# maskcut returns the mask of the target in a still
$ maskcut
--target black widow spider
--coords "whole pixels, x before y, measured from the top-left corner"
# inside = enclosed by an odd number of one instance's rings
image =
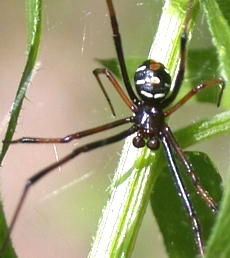
[[[198,251],[200,255],[203,255],[204,249],[200,224],[186,188],[180,174],[172,151],[177,154],[178,158],[184,166],[198,192],[207,204],[214,212],[218,212],[218,207],[209,195],[200,184],[192,165],[187,158],[179,146],[168,125],[166,124],[165,119],[174,112],[192,97],[205,88],[219,84],[221,89],[218,101],[219,106],[221,98],[225,85],[224,81],[220,78],[210,80],[198,85],[190,91],[181,99],[167,110],[163,110],[167,107],[174,101],[177,96],[183,81],[185,68],[187,35],[188,26],[190,19],[190,13],[194,2],[190,0],[181,37],[179,69],[175,77],[175,83],[171,87],[171,77],[164,65],[152,59],[145,61],[137,68],[134,78],[138,98],[133,90],[129,79],[125,62],[121,43],[121,39],[112,0],[106,0],[108,7],[116,50],[124,84],[128,94],[125,93],[110,71],[104,68],[94,70],[93,72],[109,104],[113,114],[115,113],[111,103],[99,77],[100,74],[105,75],[112,84],[124,102],[133,113],[133,115],[110,123],[60,138],[44,138],[24,137],[10,142],[11,144],[18,143],[67,143],[73,140],[84,137],[129,123],[133,123],[130,128],[108,138],[89,143],[75,149],[68,155],[40,171],[27,180],[26,184],[10,225],[9,230],[1,250],[2,253],[5,247],[22,207],[30,187],[51,171],[72,159],[82,153],[87,152],[100,147],[111,144],[126,138],[130,135],[135,134],[133,138],[133,145],[137,148],[142,148],[146,146],[152,150],[157,150],[162,145],[176,185],[178,193],[181,197],[183,205],[191,222]],[[168,93],[172,87],[171,94]]]

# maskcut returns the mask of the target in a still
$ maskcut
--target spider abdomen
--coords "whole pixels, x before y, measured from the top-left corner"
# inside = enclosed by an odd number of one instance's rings
[[[140,65],[137,69],[135,73],[134,78],[136,89],[138,94],[142,100],[146,100],[159,102],[165,98],[168,93],[170,89],[171,83],[171,77],[164,65],[152,59],[148,60],[147,60]]]

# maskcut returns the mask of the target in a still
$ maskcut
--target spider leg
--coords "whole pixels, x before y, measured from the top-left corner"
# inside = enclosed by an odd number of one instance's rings
[[[100,126],[90,129],[79,132],[72,134],[66,136],[62,138],[47,138],[27,137],[22,137],[22,138],[11,141],[10,144],[21,143],[67,143],[75,139],[78,139],[91,135],[108,130],[125,124],[133,122],[133,117],[128,117],[123,119],[122,119]]]
[[[172,146],[178,157],[181,161],[190,177],[195,188],[196,188],[200,195],[206,203],[212,210],[212,211],[216,212],[218,211],[218,207],[208,193],[201,185],[199,181],[199,179],[195,172],[195,171],[192,165],[187,158],[179,146],[170,129],[168,126],[165,126],[164,129],[164,133],[168,140]]]
[[[117,142],[125,138],[134,133],[138,130],[136,126],[132,126],[132,127],[120,133],[110,137],[87,144],[84,145],[74,150],[69,154],[64,157],[57,162],[52,164],[44,169],[40,171],[30,178],[28,179],[26,183],[22,194],[17,206],[8,230],[6,237],[0,250],[0,256],[2,255],[5,249],[5,248],[13,229],[22,207],[28,194],[29,190],[31,187],[33,185],[56,168],[68,162],[69,161],[82,153],[88,152],[90,151],[101,147],[107,145]]]
[[[217,78],[205,82],[198,85],[190,91],[181,99],[174,105],[168,110],[164,112],[164,115],[165,117],[170,115],[174,112],[190,99],[192,97],[201,91],[207,88],[207,87],[214,86],[219,84],[221,89],[220,88],[220,93],[218,99],[217,106],[219,107],[221,99],[225,86],[225,81],[221,78]]]
[[[108,69],[103,68],[99,69],[101,68],[93,70],[93,73],[95,76],[99,85],[105,96],[108,102],[111,109],[113,115],[115,116],[115,112],[108,95],[103,85],[99,76],[99,74],[103,74],[107,77],[114,87],[122,99],[125,103],[130,109],[132,111],[136,110],[137,109],[127,96],[117,81],[113,75]]]
[[[122,47],[121,38],[117,21],[115,12],[112,1],[110,0],[106,0],[109,12],[111,23],[113,33],[113,37],[117,54],[120,67],[123,80],[127,91],[129,96],[134,103],[138,103],[138,99],[133,90],[130,82],[125,61]]]
[[[165,133],[161,133],[160,136],[163,147],[172,173],[179,196],[180,196],[187,213],[190,220],[191,220],[192,224],[193,232],[194,230],[195,239],[198,250],[202,257],[203,257],[204,252],[203,247],[203,240],[201,232],[201,227],[194,208],[192,203],[189,197],[189,195],[184,184],[182,177],[181,177],[173,155],[172,154],[172,149],[170,145],[171,143],[168,138],[168,135]],[[168,127],[166,125],[165,131],[166,132]]]

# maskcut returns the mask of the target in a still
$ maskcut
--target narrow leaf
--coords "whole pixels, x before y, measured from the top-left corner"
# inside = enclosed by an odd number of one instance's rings
[[[230,106],[229,98],[230,90],[229,84],[230,80],[230,57],[229,59],[230,53],[230,31],[229,20],[229,15],[225,15],[230,12],[230,5],[225,1],[218,0],[219,4],[214,0],[202,0],[201,3],[203,7],[206,14],[206,18],[213,38],[213,42],[216,48],[216,51],[218,55],[220,67],[219,68],[222,76],[226,81],[227,86],[222,101],[222,106],[229,108]]]
[[[34,75],[36,71],[36,60],[40,43],[42,16],[41,18],[42,13],[41,9],[42,9],[42,0],[29,0],[26,2],[27,6],[28,28],[28,55],[27,60],[17,92],[10,111],[10,118],[8,126],[5,137],[3,141],[3,145],[2,150],[0,156],[0,165],[9,147],[9,142],[11,141],[16,128],[18,119],[22,106],[23,101],[25,97],[27,88],[31,82]]]
[[[28,86],[31,82],[35,72],[36,72],[36,60],[40,43],[41,30],[42,8],[42,0],[26,0],[26,7],[28,30],[28,37],[27,41],[28,47],[28,52],[27,61],[19,85],[17,92],[9,113],[9,117],[8,128],[7,128],[0,155],[0,165],[9,147],[9,143],[12,138],[16,128],[19,115],[26,92]],[[0,205],[0,224],[1,222],[0,231],[0,246],[1,246],[7,234],[8,230],[4,214],[2,203]],[[8,241],[5,248],[4,247],[4,252],[1,257],[8,258],[13,258],[17,257],[10,241]]]

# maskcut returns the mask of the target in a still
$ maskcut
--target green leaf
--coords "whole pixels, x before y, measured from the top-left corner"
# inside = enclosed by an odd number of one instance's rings
[[[205,11],[210,30],[213,36],[213,41],[216,47],[221,66],[220,68],[222,73],[224,77],[227,82],[227,94],[225,91],[222,103],[224,102],[224,106],[229,106],[229,92],[230,70],[230,58],[229,60],[230,52],[230,15],[229,17],[230,9],[230,5],[226,1],[220,0],[216,1],[212,0],[206,0],[201,2]],[[213,229],[213,232],[207,245],[205,258],[219,257],[224,258],[230,257],[229,239],[230,231],[230,217],[229,219],[230,207],[229,205],[230,201],[230,176],[228,176],[228,181],[225,187],[224,195],[223,200],[221,205],[221,209],[215,225]]]
[[[218,3],[219,8],[222,13],[223,16],[227,22],[230,27],[230,7],[228,1],[224,0],[216,0],[217,5]]]
[[[200,84],[213,78],[217,78],[221,77],[221,72],[219,69],[219,62],[217,53],[214,47],[212,46],[206,48],[194,49],[188,50],[188,54],[187,58],[185,80],[182,87],[179,97],[184,95],[191,89]],[[211,103],[217,105],[220,89],[217,85],[208,88],[193,97],[191,101],[197,101],[203,103]],[[229,90],[227,87],[225,90],[225,94],[228,94]],[[221,106],[223,107],[225,103],[221,100]]]
[[[230,53],[230,28],[229,23],[230,25],[229,19],[230,5],[225,1],[218,0],[218,4],[215,0],[202,0],[201,3],[206,15],[206,18],[213,38],[213,42],[215,46],[219,61],[220,67],[219,67],[221,74],[225,80],[228,86],[230,81],[230,57],[229,59]],[[230,108],[229,99],[229,93],[230,89],[227,86],[227,88],[222,100],[222,106]]]
[[[191,226],[191,222],[188,217],[182,204],[175,186],[175,183],[172,177],[171,172],[166,164],[162,167],[159,167],[160,172],[153,189],[151,197],[151,205],[158,223],[160,230],[162,233],[164,241],[169,257],[173,258],[176,257],[181,257],[194,258],[197,254],[197,248],[194,239],[194,233]],[[185,152],[190,161],[193,165],[196,173],[199,177],[201,185],[207,190],[216,203],[220,202],[222,194],[222,182],[221,178],[212,162],[206,154],[199,152]],[[197,192],[192,183],[187,173],[180,164],[179,168],[182,173],[183,180],[185,181],[186,187],[195,209],[199,220],[202,226],[202,232],[204,239],[205,244],[211,232],[211,229],[215,221],[216,214],[213,213]]]
[[[0,246],[2,247],[3,240],[5,239],[8,232],[8,229],[6,221],[4,214],[2,203],[1,201],[0,204]],[[11,241],[8,241],[4,249],[4,253],[1,255],[1,249],[0,251],[0,255],[2,258],[13,258],[17,257],[13,247]]]
[[[174,134],[180,145],[183,148],[193,145],[206,139],[225,134],[230,132],[230,111],[226,111],[218,114],[212,117],[196,122],[195,124],[189,125],[176,131]]]
[[[229,217],[230,211],[230,179],[229,177],[227,183],[225,187],[224,196],[223,200],[221,204],[221,209],[219,215],[218,215],[216,223],[213,229],[213,232],[208,242],[206,251],[205,258],[210,258],[214,257],[223,258],[228,258],[230,255],[229,237],[230,231],[230,221]]]
[[[122,78],[119,66],[118,59],[116,58],[111,58],[107,59],[94,59],[97,61],[104,67],[105,67],[110,70],[113,74],[117,76],[117,78],[121,80]],[[147,57],[128,57],[125,59],[128,70],[128,74],[131,81],[133,80],[134,76],[134,74],[137,68],[146,58]]]
[[[15,98],[11,107],[10,113],[10,117],[2,148],[0,155],[0,165],[9,147],[9,142],[11,141],[16,128],[18,119],[26,93],[27,87],[31,82],[36,71],[36,60],[39,48],[40,42],[41,33],[42,15],[42,0],[26,0],[26,7],[28,26],[28,55],[26,64],[19,85]]]
[[[34,75],[36,71],[36,60],[40,44],[42,16],[42,0],[26,0],[26,7],[28,30],[28,37],[27,41],[28,47],[28,55],[26,64],[19,85],[16,95],[10,110],[8,126],[5,136],[0,156],[0,165],[9,147],[9,142],[11,141],[16,128],[18,119],[26,93],[27,87],[31,82]],[[0,247],[6,238],[8,230],[1,202],[0,207],[0,220],[1,224],[0,237]],[[13,258],[17,257],[15,253],[10,240],[8,240],[4,249],[4,254],[0,257],[9,258]]]

